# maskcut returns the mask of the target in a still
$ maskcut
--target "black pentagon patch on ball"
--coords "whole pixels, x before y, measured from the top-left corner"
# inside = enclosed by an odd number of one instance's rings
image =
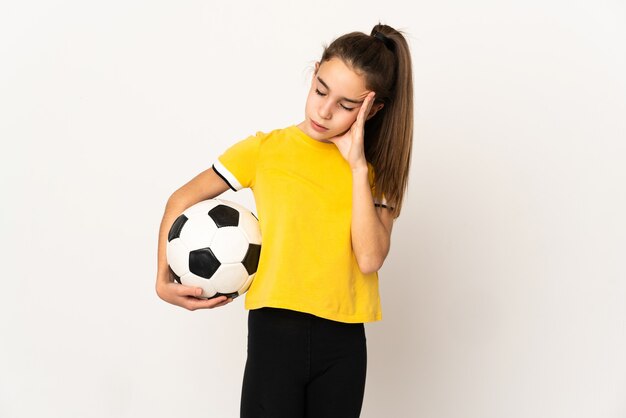
[[[260,255],[261,245],[255,244],[250,244],[247,252],[242,262],[248,273],[250,275],[256,272],[258,266]]]
[[[225,296],[229,298],[234,299],[240,295],[236,292],[232,293],[220,293],[218,292],[213,296],[207,299],[211,299],[216,298],[220,296]]]
[[[189,269],[191,273],[206,279],[210,279],[220,266],[221,264],[213,253],[210,248],[204,248],[191,251],[189,254]]]
[[[176,219],[172,225],[168,234],[168,242],[172,241],[172,240],[180,237],[180,234],[183,227],[188,220],[188,219],[184,214],[182,215],[181,215]]]
[[[218,228],[221,227],[234,226],[238,226],[239,222],[239,212],[235,209],[229,206],[224,205],[220,204],[209,211],[208,214],[214,221]]]

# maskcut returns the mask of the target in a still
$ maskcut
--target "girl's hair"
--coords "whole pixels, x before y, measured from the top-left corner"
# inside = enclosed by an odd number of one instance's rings
[[[408,181],[408,172],[410,167],[413,132],[413,93],[412,68],[409,47],[402,33],[394,28],[378,23],[372,30],[370,36],[360,32],[348,33],[336,39],[324,49],[320,64],[333,58],[339,58],[356,72],[365,76],[366,87],[376,93],[375,102],[384,103],[384,107],[365,123],[364,143],[365,157],[373,166],[375,174],[375,198],[380,201],[384,197],[392,209],[394,218],[399,216]]]

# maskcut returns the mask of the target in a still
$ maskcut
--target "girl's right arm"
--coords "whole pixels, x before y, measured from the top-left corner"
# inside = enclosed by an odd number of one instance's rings
[[[158,241],[157,269],[156,292],[161,299],[172,304],[191,310],[211,308],[222,306],[233,301],[225,296],[212,299],[202,299],[197,297],[202,293],[202,289],[183,285],[176,283],[171,276],[166,256],[167,237],[170,227],[178,216],[186,209],[194,204],[204,200],[214,198],[229,189],[228,184],[211,168],[195,177],[172,194],[168,200],[160,227]]]

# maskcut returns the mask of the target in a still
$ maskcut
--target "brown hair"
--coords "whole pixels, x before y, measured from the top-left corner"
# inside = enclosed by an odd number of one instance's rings
[[[394,218],[399,216],[408,182],[408,172],[410,167],[413,132],[413,93],[412,68],[409,47],[402,33],[394,28],[378,23],[372,30],[370,35],[360,32],[348,33],[336,39],[324,49],[320,63],[324,62],[336,57],[342,60],[356,72],[365,75],[366,87],[376,93],[375,102],[384,103],[384,107],[365,123],[364,146],[366,160],[373,165],[375,174],[375,198],[381,201],[383,196],[392,208]]]

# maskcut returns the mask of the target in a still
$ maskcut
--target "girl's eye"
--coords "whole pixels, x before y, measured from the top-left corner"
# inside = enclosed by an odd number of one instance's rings
[[[316,94],[323,97],[327,95],[326,93],[322,93],[319,89],[316,88],[315,90]],[[350,108],[343,105],[340,105],[343,109],[349,111],[353,111],[354,109],[355,108]]]

